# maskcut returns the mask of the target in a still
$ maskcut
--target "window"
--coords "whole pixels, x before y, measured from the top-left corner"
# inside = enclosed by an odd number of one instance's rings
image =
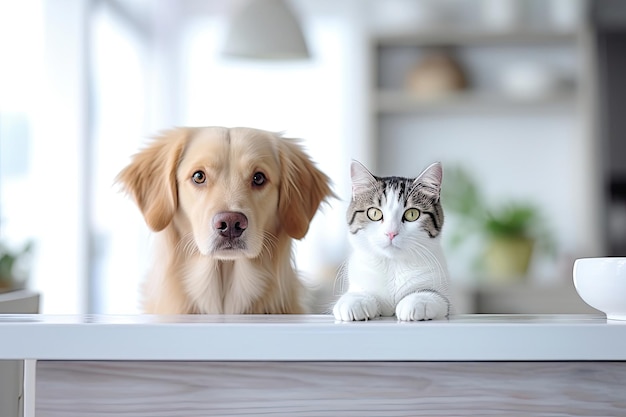
[[[42,313],[55,314],[92,312],[122,314],[139,312],[140,286],[149,263],[151,236],[137,207],[114,184],[114,178],[149,136],[176,125],[248,126],[284,132],[286,136],[302,138],[310,155],[333,180],[337,194],[347,196],[349,159],[363,154],[358,114],[364,114],[365,103],[354,56],[356,43],[350,14],[343,11],[315,13],[317,2],[307,3],[314,13],[303,15],[313,59],[305,62],[258,63],[225,60],[219,56],[220,41],[225,28],[225,17],[208,10],[196,14],[186,2],[80,2],[52,3],[31,1],[23,3],[0,3],[0,51],[5,57],[15,52],[21,57],[0,68],[0,123],[3,137],[9,129],[31,139],[20,143],[11,154],[26,153],[19,175],[2,173],[2,212],[12,218],[2,225],[2,233],[14,229],[18,238],[33,236],[36,246],[31,287],[43,293]],[[343,260],[345,233],[343,201],[336,201],[317,215],[307,237],[297,245],[296,262],[308,277],[334,279],[336,265]],[[21,196],[19,203],[11,207],[15,195]],[[8,111],[12,114],[11,125],[6,125]],[[12,40],[21,38],[19,49]],[[3,171],[14,168],[4,163]]]

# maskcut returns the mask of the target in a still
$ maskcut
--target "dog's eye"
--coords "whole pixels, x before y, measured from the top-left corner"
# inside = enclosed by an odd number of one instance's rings
[[[260,172],[257,172],[253,175],[252,182],[254,186],[261,186],[266,182],[266,178],[264,174]]]
[[[206,174],[202,171],[196,171],[192,176],[192,178],[193,182],[197,184],[201,184],[205,183],[206,179]]]

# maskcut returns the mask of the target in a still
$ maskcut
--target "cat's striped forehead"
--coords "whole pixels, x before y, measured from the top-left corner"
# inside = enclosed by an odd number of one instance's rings
[[[375,181],[370,188],[354,196],[354,203],[358,206],[369,205],[373,204],[377,206],[381,206],[392,199],[396,200],[404,206],[411,204],[412,205],[419,204],[418,192],[420,188],[420,184],[415,184],[413,178],[391,176],[393,177],[374,177]]]
[[[394,196],[400,202],[407,203],[409,197],[414,190],[413,179],[401,177],[392,177],[377,178],[379,184],[378,205],[382,205],[384,200],[388,200]]]

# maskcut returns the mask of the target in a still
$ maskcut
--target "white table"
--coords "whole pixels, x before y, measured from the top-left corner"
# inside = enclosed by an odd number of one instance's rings
[[[336,323],[330,316],[73,316],[0,315],[0,359],[25,360],[24,416],[99,416],[109,413],[119,416],[167,415],[172,416],[244,415],[335,416],[498,415],[626,415],[626,323],[607,321],[602,315],[470,315],[454,317],[446,321],[399,323],[390,318],[356,323]]]

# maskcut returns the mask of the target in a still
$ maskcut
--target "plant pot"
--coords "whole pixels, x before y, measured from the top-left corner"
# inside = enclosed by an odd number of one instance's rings
[[[493,238],[486,249],[484,260],[486,271],[490,280],[495,281],[519,281],[526,277],[529,267],[534,245],[534,240],[522,237],[516,238],[508,238],[500,237],[498,238]]]
[[[8,292],[9,291],[13,289],[13,280],[9,277],[7,277],[0,275],[0,293]]]

